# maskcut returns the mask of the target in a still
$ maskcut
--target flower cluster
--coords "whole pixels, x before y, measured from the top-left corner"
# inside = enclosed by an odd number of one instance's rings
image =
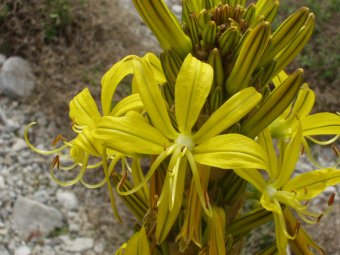
[[[25,133],[25,138],[30,147],[38,153],[57,155],[51,165],[51,177],[62,186],[73,185],[79,181],[89,188],[97,188],[107,184],[114,213],[119,218],[115,204],[114,189],[136,217],[140,226],[130,239],[116,254],[177,254],[176,250],[185,254],[236,254],[242,245],[241,239],[251,230],[271,220],[275,221],[276,243],[265,249],[264,254],[278,253],[286,254],[288,242],[297,254],[309,254],[312,246],[323,252],[300,226],[295,217],[293,211],[304,221],[311,224],[318,223],[323,215],[327,213],[334,201],[334,194],[330,197],[327,210],[323,213],[312,211],[307,202],[321,193],[328,187],[340,183],[340,171],[337,166],[325,168],[319,165],[317,170],[299,175],[293,173],[302,150],[306,151],[312,161],[308,140],[324,145],[334,143],[340,134],[340,115],[331,113],[310,114],[315,98],[313,91],[303,81],[301,68],[288,75],[284,69],[302,49],[311,35],[314,27],[314,15],[306,8],[301,8],[285,20],[273,33],[270,24],[275,18],[279,4],[277,0],[260,0],[247,6],[244,0],[209,0],[203,1],[183,0],[182,27],[162,0],[133,0],[137,10],[158,39],[163,50],[159,58],[150,52],[143,57],[129,56],[116,63],[102,78],[101,112],[87,88],[74,97],[70,104],[70,116],[76,137],[70,142],[59,136],[53,143],[64,142],[59,148],[48,151],[39,150],[30,143],[28,137],[28,126]],[[258,207],[248,212],[242,213],[249,184],[260,192]],[[127,75],[132,75],[131,94],[116,102],[114,96],[117,87]],[[94,184],[87,183],[84,178],[87,171],[94,168],[103,170],[103,180]],[[55,174],[55,169],[69,170],[80,168],[74,179],[65,182],[58,179]],[[313,137],[321,135],[333,135],[328,141],[322,142]],[[73,162],[70,166],[61,165],[62,157]]]

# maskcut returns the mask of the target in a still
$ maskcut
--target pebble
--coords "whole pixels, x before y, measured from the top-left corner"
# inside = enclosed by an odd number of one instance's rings
[[[42,235],[46,236],[57,227],[62,227],[63,223],[63,219],[61,213],[54,208],[45,205],[33,200],[20,196],[15,203],[13,213],[14,229],[18,231],[22,236],[27,238],[34,232],[38,232]]]
[[[28,246],[24,245],[22,246],[21,246],[15,249],[15,251],[14,255],[29,255],[31,254],[31,250]]]
[[[73,210],[77,208],[78,206],[78,200],[75,194],[72,192],[59,189],[57,192],[56,196],[58,201],[62,206],[68,210]]]
[[[11,98],[18,99],[24,98],[30,96],[35,87],[36,79],[33,73],[29,62],[20,57],[11,57],[6,60],[3,64],[0,73],[0,90],[7,96]]]
[[[7,187],[6,182],[5,184],[5,180],[3,176],[0,176],[0,190],[5,190]]]
[[[17,138],[15,142],[12,146],[11,148],[12,152],[18,152],[26,148],[28,148],[28,147],[25,141],[23,141],[25,140],[21,138]]]
[[[62,236],[59,238],[61,238],[65,245],[64,248],[66,251],[77,252],[81,252],[92,248],[94,244],[94,240],[90,238],[79,237],[73,240],[70,239],[69,236]]]

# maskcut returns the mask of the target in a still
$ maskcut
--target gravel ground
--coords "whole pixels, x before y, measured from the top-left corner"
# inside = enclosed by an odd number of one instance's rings
[[[125,221],[121,223],[113,218],[106,189],[89,190],[81,185],[75,185],[69,188],[58,187],[50,178],[48,168],[52,158],[40,156],[28,148],[23,139],[24,126],[33,121],[38,121],[38,126],[33,127],[30,136],[33,143],[42,149],[47,147],[56,135],[61,133],[64,121],[59,119],[53,119],[39,112],[39,107],[28,105],[0,96],[0,215],[0,255],[13,254],[17,255],[34,254],[44,254],[48,255],[59,254],[63,255],[74,254],[112,254],[131,233],[133,219],[118,200],[118,206]],[[46,217],[52,225],[56,224],[58,229],[43,233],[42,225],[35,228],[26,227],[28,224],[41,219],[36,218],[37,212],[25,210],[19,206],[24,202],[25,207],[36,206],[40,211],[39,217]],[[56,210],[62,217],[61,223],[53,217]]]

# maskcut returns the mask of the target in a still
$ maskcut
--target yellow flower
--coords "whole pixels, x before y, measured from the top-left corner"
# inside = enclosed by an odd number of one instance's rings
[[[143,155],[158,155],[151,166],[143,181],[127,192],[117,191],[122,195],[128,195],[134,193],[144,186],[164,160],[170,156],[165,182],[158,203],[165,203],[169,205],[159,207],[174,211],[179,212],[183,194],[178,190],[183,190],[186,173],[187,163],[189,164],[198,195],[202,205],[207,214],[211,216],[211,208],[205,193],[202,189],[197,167],[197,163],[230,169],[235,168],[255,168],[266,169],[264,153],[261,147],[253,140],[238,134],[228,134],[218,135],[223,131],[236,123],[250,111],[261,99],[261,95],[253,88],[247,88],[234,95],[212,114],[208,120],[197,130],[196,123],[210,91],[213,77],[213,69],[207,64],[203,63],[189,54],[184,61],[177,78],[175,86],[175,121],[170,119],[166,103],[162,97],[158,83],[154,77],[150,64],[142,59],[134,59],[134,82],[145,108],[150,123],[138,113],[131,113],[121,117],[104,116],[97,125],[93,135],[109,148],[128,156]],[[158,214],[157,220],[164,223],[167,227],[157,224],[156,234],[158,243],[165,239],[176,218],[172,213],[171,220],[166,221]]]
[[[236,169],[234,170],[238,175],[254,185],[262,194],[260,202],[263,208],[273,213],[276,229],[276,241],[279,254],[285,254],[286,247],[288,242],[287,238],[292,239],[296,238],[297,233],[293,234],[288,233],[283,212],[283,207],[294,209],[301,218],[306,222],[312,224],[317,223],[320,218],[321,214],[309,210],[305,202],[321,193],[329,186],[338,184],[340,181],[340,171],[337,169],[329,168],[316,170],[298,175],[292,178],[291,177],[295,168],[299,156],[302,137],[302,130],[300,125],[287,144],[284,140],[279,141],[279,145],[281,154],[277,157],[271,136],[268,129],[265,130],[258,136],[259,142],[267,154],[269,167],[267,180],[257,169]]]

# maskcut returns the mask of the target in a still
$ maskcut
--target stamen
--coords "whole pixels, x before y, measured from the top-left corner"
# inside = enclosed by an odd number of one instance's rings
[[[304,188],[304,194],[306,195],[308,192],[306,185]]]
[[[53,168],[57,167],[58,171],[60,167],[60,160],[59,155],[56,155],[52,161],[51,166],[51,168]]]
[[[125,182],[127,177],[127,172],[125,171],[124,175],[123,175],[121,180],[118,185],[118,189],[121,189]]]
[[[309,204],[309,200],[307,200],[304,205],[305,207]]]
[[[328,206],[332,206],[334,202],[335,197],[335,193],[332,193],[330,197],[329,198],[328,202]]]
[[[302,146],[300,155],[302,156],[303,155],[305,151],[305,148],[302,144],[301,148]]]
[[[300,229],[300,225],[301,225],[298,221],[295,226],[294,232],[294,236],[295,238],[298,234]]]
[[[204,196],[206,208],[209,208],[210,202],[209,196],[207,190],[204,190]]]
[[[340,157],[340,152],[336,145],[334,144],[332,144],[332,148],[337,157]]]
[[[297,196],[297,192],[295,190],[291,189],[291,192],[295,195],[293,196]]]
[[[66,141],[66,139],[60,134],[52,141],[51,145],[54,146],[58,144],[59,142],[63,140],[64,141]]]
[[[322,213],[317,219],[317,223],[321,223],[320,222],[324,215]]]

